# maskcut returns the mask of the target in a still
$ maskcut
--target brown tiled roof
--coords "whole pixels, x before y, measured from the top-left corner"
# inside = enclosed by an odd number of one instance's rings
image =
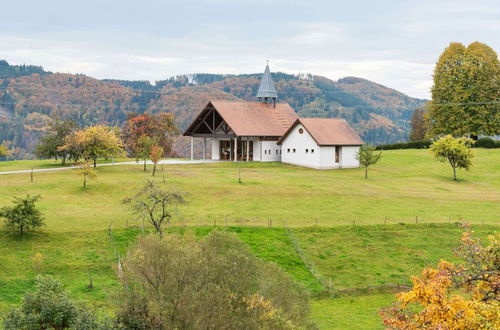
[[[364,142],[349,124],[344,119],[336,118],[298,118],[279,140],[278,144],[281,144],[282,142],[293,128],[300,123],[312,137],[319,146],[332,145],[362,145]]]
[[[232,130],[238,136],[273,136],[278,137],[282,136],[298,117],[294,110],[286,103],[276,103],[275,107],[271,104],[256,102],[232,101],[210,101],[205,108],[212,105]],[[196,121],[195,119],[192,124],[183,135],[189,135],[192,133],[193,125]],[[198,117],[204,112],[202,110]]]

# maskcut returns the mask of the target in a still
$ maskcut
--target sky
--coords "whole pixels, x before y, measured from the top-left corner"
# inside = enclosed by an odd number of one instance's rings
[[[105,78],[154,81],[185,73],[262,73],[268,58],[271,70],[292,73],[310,73],[334,79],[350,76],[365,78],[395,89],[414,97],[429,98],[433,68],[440,54],[449,43],[455,41],[467,44],[476,40],[487,44],[498,52],[500,48],[500,3],[496,1],[471,0],[372,1],[214,0],[180,0],[176,1],[144,0],[88,0],[82,1],[60,0],[15,0],[0,4],[0,58],[12,64],[35,64],[54,72],[81,73],[100,79]]]

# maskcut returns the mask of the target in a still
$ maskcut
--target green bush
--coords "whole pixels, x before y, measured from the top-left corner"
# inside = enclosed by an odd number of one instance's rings
[[[487,137],[483,137],[483,138],[478,139],[473,146],[475,147],[482,148],[496,148],[500,147],[500,141],[496,141],[491,138]]]
[[[406,149],[420,149],[429,148],[431,144],[431,140],[419,140],[417,141],[412,141],[399,143],[391,144],[380,145],[376,147],[376,150],[385,150]]]

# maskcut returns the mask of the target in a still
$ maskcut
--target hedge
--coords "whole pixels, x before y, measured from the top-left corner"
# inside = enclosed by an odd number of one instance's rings
[[[405,149],[422,149],[429,148],[432,142],[429,140],[420,140],[418,141],[414,141],[406,142],[391,144],[380,145],[376,146],[377,151],[378,150],[384,150]]]

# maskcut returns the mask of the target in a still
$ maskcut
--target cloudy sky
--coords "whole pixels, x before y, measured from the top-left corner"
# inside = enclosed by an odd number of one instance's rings
[[[477,40],[488,44],[498,52],[500,48],[500,6],[497,1],[466,0],[372,1],[214,0],[171,0],[88,0],[82,1],[60,0],[16,0],[0,4],[0,58],[14,64],[36,64],[55,72],[83,73],[98,78],[111,78],[137,80],[160,80],[177,74],[202,72],[215,73],[250,73],[263,71],[267,58],[272,70],[293,73],[312,73],[335,79],[347,76],[356,76],[372,80],[416,97],[428,98],[434,64],[442,50],[452,41],[467,43]]]

